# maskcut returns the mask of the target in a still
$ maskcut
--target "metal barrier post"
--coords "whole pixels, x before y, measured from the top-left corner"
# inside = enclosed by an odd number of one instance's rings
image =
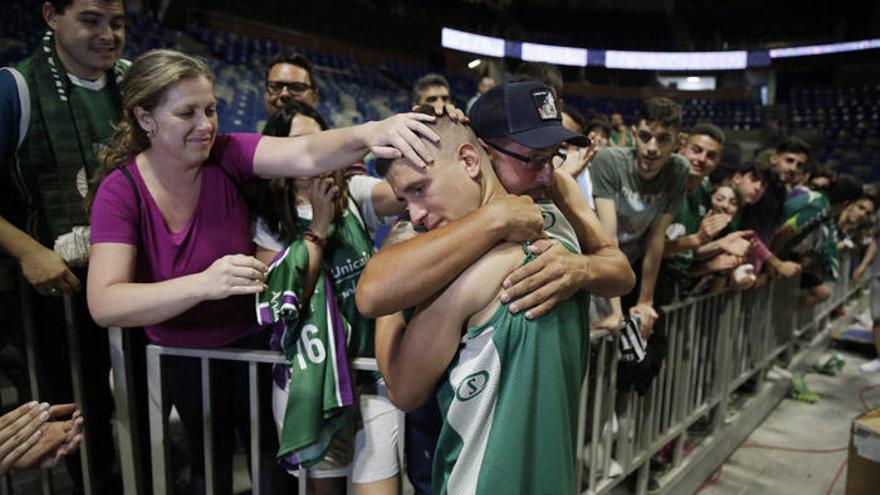
[[[250,427],[252,495],[260,495],[261,491],[261,484],[260,467],[261,461],[259,416],[260,414],[259,393],[258,372],[258,363],[254,362],[248,363],[249,371]]]
[[[730,355],[733,345],[733,336],[734,322],[737,312],[734,308],[738,309],[740,294],[735,294],[733,298],[727,300],[721,312],[719,320],[719,329],[720,337],[715,355],[716,368],[715,381],[715,393],[720,394],[716,412],[713,417],[712,431],[717,432],[725,422],[729,400],[728,386],[731,374],[732,362]]]
[[[674,423],[680,423],[686,420],[689,415],[688,400],[693,389],[691,374],[692,368],[696,358],[695,335],[695,315],[697,311],[697,306],[688,308],[687,317],[687,326],[682,336],[687,341],[682,343],[681,352],[681,358],[679,362],[679,377],[675,403]],[[686,429],[675,439],[672,462],[675,467],[680,466],[683,455],[684,446],[688,436]]]
[[[40,400],[41,395],[39,358],[36,351],[37,343],[32,303],[30,295],[31,287],[23,275],[19,271],[19,293],[21,301],[21,312],[25,343],[32,400]],[[40,484],[43,495],[50,495],[54,490],[51,474],[47,469],[40,472]]]
[[[588,363],[581,385],[579,398],[578,419],[578,427],[576,437],[575,467],[576,485],[578,492],[582,486],[584,458],[583,452],[585,447],[584,439],[585,441],[588,410],[588,403],[590,380],[590,366]],[[596,445],[595,440],[597,436],[597,432],[593,431],[591,436],[593,440],[591,443],[590,467],[589,482],[591,486],[595,479],[595,473]],[[600,344],[599,356],[604,355],[604,347],[600,340]],[[597,364],[597,371],[600,381],[602,372],[601,367]],[[598,399],[599,394],[598,385],[595,393],[594,391],[594,401]],[[595,416],[593,420],[594,428],[597,421]],[[593,347],[591,341],[590,353]],[[598,361],[601,363],[601,356]]]
[[[72,298],[68,295],[63,295],[65,320],[70,358],[72,386],[75,401],[83,416],[88,418],[90,414],[84,396],[85,385],[83,381],[82,370],[82,362],[78,335]],[[82,476],[83,476],[83,491],[88,494],[93,493],[92,484],[92,475],[93,471],[91,459],[89,432],[85,431],[80,447]]]
[[[673,415],[673,406],[674,389],[677,384],[677,374],[679,361],[681,357],[679,352],[682,336],[679,331],[677,313],[671,315],[665,315],[664,321],[667,338],[667,357],[661,370],[660,381],[658,389],[658,398],[659,404],[657,409],[658,417],[658,424],[655,435],[659,436],[670,428],[674,420]]]
[[[605,389],[606,372],[611,373],[607,366],[609,347],[613,353],[617,342],[604,331],[591,335],[591,351],[597,345],[596,359],[590,361],[595,363],[596,373],[592,397],[592,411],[587,410],[590,397],[589,390],[591,385],[589,367],[582,384],[581,399],[582,408],[580,412],[578,434],[577,471],[577,484],[579,492],[583,485],[584,453],[587,415],[591,421],[588,485],[591,489],[596,485],[599,473],[600,454],[599,443],[603,443],[602,457],[604,477],[607,477],[610,461],[610,442],[604,442],[611,430],[604,427],[603,420],[611,417],[603,415],[607,409],[606,405],[609,399]]]
[[[112,367],[117,425],[117,436],[120,454],[120,461],[125,495],[140,495],[145,494],[145,489],[142,468],[142,451],[139,433],[140,429],[147,425],[140,425],[138,420],[135,393],[136,387],[133,367],[130,357],[134,351],[131,344],[131,338],[128,332],[118,327],[110,327],[108,331],[109,345]]]
[[[213,495],[215,483],[213,455],[213,423],[211,401],[211,390],[210,359],[204,356],[201,360],[201,373],[203,424],[203,442],[205,473],[205,489],[207,494]]]
[[[619,360],[618,343],[619,335],[612,338],[607,344],[611,350],[611,359],[609,369],[608,391],[603,413],[605,421],[613,422],[613,417],[617,400],[617,371]],[[609,426],[608,428],[603,428],[604,461],[603,465],[605,478],[610,477],[611,457],[613,439],[613,428]]]
[[[166,442],[168,436],[167,423],[165,415],[166,401],[163,382],[161,364],[161,353],[159,349],[151,345],[147,347],[147,372],[149,397],[150,438],[152,463],[153,490],[155,495],[166,495],[172,492],[170,484],[170,474],[167,469],[168,465]]]

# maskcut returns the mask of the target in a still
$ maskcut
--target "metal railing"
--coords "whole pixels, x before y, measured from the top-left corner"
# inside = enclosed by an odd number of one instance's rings
[[[152,474],[152,494],[163,495],[173,493],[169,454],[169,414],[170,406],[163,384],[163,357],[173,356],[200,360],[201,395],[204,441],[203,446],[190,446],[203,449],[206,493],[214,493],[215,475],[213,428],[211,372],[211,361],[219,361],[245,363],[248,367],[249,415],[250,439],[249,452],[251,479],[251,493],[258,495],[264,492],[260,475],[260,457],[262,453],[259,434],[260,428],[275,427],[274,425],[261,425],[261,408],[272,406],[259,401],[258,367],[286,363],[284,356],[275,351],[227,348],[206,350],[148,345],[146,349],[147,363],[146,369],[149,404],[149,431]],[[143,474],[139,469],[140,463],[132,462],[122,471],[126,494],[145,493]],[[379,371],[375,359],[365,358],[355,358],[351,369],[365,371]],[[111,341],[117,349],[127,341],[126,330],[111,327]],[[124,451],[134,453],[143,452],[138,446],[139,437],[133,434],[126,438]],[[133,403],[129,388],[116,390],[117,402]],[[302,470],[298,479],[299,493],[306,493],[307,476]],[[121,363],[114,360],[114,369]],[[124,355],[113,352],[113,357]],[[129,414],[132,421],[135,415]]]
[[[578,436],[582,450],[578,458],[579,482],[583,495],[608,494],[629,475],[635,474],[635,493],[646,494],[651,471],[651,461],[662,449],[671,454],[669,464],[679,480],[697,465],[684,452],[690,429],[698,422],[702,422],[702,432],[709,440],[707,447],[724,441],[724,435],[734,430],[737,414],[730,415],[733,400],[746,384],[755,397],[763,389],[767,374],[774,365],[783,362],[812,331],[819,330],[832,311],[847,301],[869,282],[869,275],[857,282],[850,278],[852,252],[842,255],[840,279],[833,285],[831,297],[813,309],[802,311],[797,310],[799,278],[775,279],[764,286],[745,291],[730,291],[690,298],[663,307],[667,357],[644,396],[632,392],[622,393],[617,390],[617,346],[614,339],[604,334],[592,336],[593,358],[581,397],[581,421]],[[661,485],[661,493],[676,493],[674,485]]]
[[[852,272],[855,268],[854,260],[856,252],[851,250],[843,252],[840,258],[838,280],[831,287],[831,294],[829,298],[811,308],[798,312],[796,327],[794,331],[795,337],[801,338],[821,328],[827,320],[831,312],[839,305],[853,285]]]
[[[664,448],[671,453],[671,464],[680,476],[689,472],[694,457],[684,454],[691,427],[699,421],[716,442],[723,438],[731,400],[744,384],[752,382],[752,390],[760,390],[770,369],[777,363],[786,359],[830,317],[831,312],[867,285],[870,275],[857,282],[851,279],[853,253],[843,253],[839,279],[832,287],[832,297],[808,311],[797,311],[798,277],[774,280],[761,287],[745,291],[730,291],[690,298],[663,307],[667,357],[645,395],[618,392],[617,373],[619,359],[617,339],[606,332],[591,332],[592,354],[580,397],[577,462],[578,482],[584,494],[607,494],[634,472],[636,493],[646,493],[652,458]],[[259,430],[260,407],[271,407],[258,401],[257,368],[285,362],[277,352],[233,349],[199,350],[150,345],[146,347],[149,425],[139,424],[135,397],[137,372],[132,365],[133,346],[129,331],[111,327],[109,334],[116,407],[116,427],[125,494],[147,494],[147,479],[142,456],[150,456],[152,463],[152,493],[171,493],[168,446],[168,399],[162,387],[162,360],[167,355],[201,360],[201,371],[206,489],[213,493],[213,454],[210,362],[229,361],[247,363],[250,388],[250,425],[252,433]],[[39,397],[32,316],[26,283],[22,280],[21,287],[29,366],[34,397]],[[260,434],[250,434],[252,493],[261,493],[259,472]],[[76,340],[70,298],[64,299],[69,338]],[[77,403],[83,406],[81,376],[76,368],[72,370]],[[354,368],[376,370],[374,360],[357,359]],[[87,454],[83,461],[86,484],[90,480],[91,464]],[[139,432],[149,427],[149,447],[141,445]],[[43,493],[52,492],[48,477],[44,476]],[[304,494],[305,476],[298,481]],[[79,364],[79,355],[72,357],[72,364]]]

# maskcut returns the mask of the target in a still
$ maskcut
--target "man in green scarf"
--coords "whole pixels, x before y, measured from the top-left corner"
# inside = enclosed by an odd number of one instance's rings
[[[18,261],[24,276],[37,293],[32,297],[37,353],[44,376],[40,399],[52,402],[72,402],[68,343],[66,338],[64,312],[60,294],[71,294],[83,366],[84,398],[87,440],[93,467],[91,489],[96,493],[120,493],[122,488],[110,477],[115,457],[110,418],[114,407],[107,377],[110,365],[107,334],[90,319],[85,300],[85,265],[88,259],[88,218],[82,205],[88,182],[97,167],[96,154],[112,134],[112,123],[120,117],[121,105],[118,84],[129,63],[119,60],[124,45],[125,23],[123,0],[50,0],[42,4],[42,15],[49,28],[34,54],[14,67],[0,69],[0,193],[0,249]],[[68,469],[78,488],[82,489],[79,455],[68,456]]]

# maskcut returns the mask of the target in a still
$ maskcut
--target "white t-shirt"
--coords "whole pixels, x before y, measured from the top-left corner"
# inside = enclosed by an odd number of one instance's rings
[[[379,218],[375,211],[372,199],[373,188],[383,180],[365,175],[357,175],[349,178],[348,185],[350,198],[357,206],[366,227],[371,233],[375,233],[378,228],[384,225],[390,225],[397,217],[391,217]],[[273,251],[281,251],[285,246],[271,233],[263,218],[257,218],[255,225],[253,242],[265,249]],[[296,205],[298,217],[307,220],[312,220],[312,205]]]
[[[593,195],[593,189],[592,182],[589,171],[589,164],[581,173],[576,180],[590,207],[595,211],[595,201]]]

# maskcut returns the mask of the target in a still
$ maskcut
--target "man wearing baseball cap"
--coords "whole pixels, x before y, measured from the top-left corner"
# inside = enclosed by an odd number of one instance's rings
[[[579,290],[611,298],[629,292],[634,282],[634,276],[625,257],[613,244],[572,178],[555,170],[564,161],[558,150],[565,141],[587,147],[589,139],[564,128],[556,100],[551,91],[540,83],[527,81],[502,84],[485,93],[474,105],[470,113],[471,125],[487,152],[495,172],[506,190],[513,194],[490,202],[468,215],[409,240],[381,250],[369,262],[358,284],[356,301],[362,314],[374,317],[391,314],[416,306],[433,297],[500,242],[538,239],[529,248],[538,258],[513,272],[503,281],[502,302],[516,300],[507,307],[512,313],[525,312],[526,318],[537,318]],[[412,475],[421,465],[430,469],[432,450],[431,415],[417,410],[417,421],[407,421],[410,478],[420,494],[425,486]],[[422,436],[421,440],[413,442],[411,435]],[[566,244],[582,255],[566,250]],[[542,239],[546,232],[554,240]]]
[[[532,80],[502,84],[485,93],[474,105],[469,115],[471,126],[486,149],[496,173],[505,189],[514,196],[490,203],[471,214],[450,224],[378,253],[367,266],[358,287],[357,300],[362,314],[375,317],[393,313],[427,300],[499,242],[539,239],[545,229],[558,240],[579,244],[581,255],[569,254],[554,240],[537,240],[530,249],[539,256],[530,266],[513,272],[505,281],[505,302],[525,295],[510,307],[512,312],[527,311],[527,317],[535,318],[546,312],[557,302],[581,289],[608,298],[628,292],[634,282],[634,276],[624,255],[616,248],[581,194],[573,178],[555,170],[562,163],[560,147],[567,142],[582,146],[589,146],[589,138],[564,128],[554,94],[545,86]],[[401,259],[407,260],[405,268],[396,261]],[[440,261],[434,254],[439,252],[445,253]]]

